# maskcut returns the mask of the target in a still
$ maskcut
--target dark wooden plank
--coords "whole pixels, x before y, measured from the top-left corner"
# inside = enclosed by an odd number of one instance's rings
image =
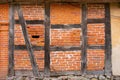
[[[29,24],[44,24],[44,20],[26,20],[26,23]],[[15,20],[16,25],[17,24],[20,24],[19,20]]]
[[[105,19],[88,19],[87,22],[88,24],[93,23],[105,23]]]
[[[15,45],[15,50],[27,50],[27,49],[26,45]],[[42,46],[35,46],[33,45],[32,47],[34,51],[39,51],[44,50],[44,47]]]
[[[112,65],[111,60],[111,53],[112,55],[111,50],[111,30],[110,17],[110,7],[109,3],[106,3],[105,6],[105,75],[111,75],[112,73],[112,68],[111,70]]]
[[[22,30],[24,37],[25,41],[29,54],[30,60],[32,67],[34,75],[34,76],[39,77],[39,72],[37,64],[34,56],[32,46],[29,39],[28,34],[26,27],[26,25],[23,15],[22,11],[20,7],[20,5],[16,5],[16,9],[18,13],[18,15],[22,29]]]
[[[81,47],[79,46],[64,46],[58,47],[60,46],[56,46],[54,47],[50,47],[50,50],[53,51],[72,51],[81,50]]]
[[[57,2],[62,3],[86,3],[84,2],[89,3],[103,3],[110,2],[108,3],[120,2],[119,0],[61,0],[63,1],[59,0],[49,0],[53,3]],[[28,4],[26,5],[35,5],[36,3],[36,1],[34,0],[27,1],[27,0],[24,1],[22,0],[17,1],[19,0],[15,0],[14,4],[19,3],[24,5]],[[9,3],[8,0],[1,0],[0,4],[5,4]],[[44,0],[38,0],[37,3],[38,4],[44,3]]]
[[[87,63],[86,65],[87,61],[87,55],[86,51],[87,47],[87,5],[86,4],[82,4],[82,22],[81,26],[82,32],[82,41],[81,54],[81,71],[84,75],[86,72],[86,67]]]
[[[9,78],[10,77],[14,76],[14,22],[15,24],[14,17],[14,5],[10,5],[9,12],[9,16],[10,14],[9,19],[9,58],[8,62],[9,60],[8,73]]]
[[[68,51],[81,50],[81,46],[51,46],[50,49],[52,51]],[[101,46],[103,45],[99,46],[101,45],[97,46],[93,46],[87,45],[87,49],[105,49],[105,46]],[[27,49],[26,45],[15,45],[15,50],[27,50]],[[42,46],[37,46],[33,45],[32,47],[34,51],[39,51],[44,50],[44,47]]]
[[[103,45],[93,46],[87,45],[87,48],[90,49],[105,49],[105,46],[104,45],[102,46]]]
[[[49,76],[50,74],[50,3],[49,2],[45,2],[45,24],[44,22],[45,28],[45,59],[44,70],[45,76]]]
[[[71,24],[67,25],[58,24],[54,25],[51,25],[51,29],[66,29],[77,28],[81,28],[81,25],[79,24]]]

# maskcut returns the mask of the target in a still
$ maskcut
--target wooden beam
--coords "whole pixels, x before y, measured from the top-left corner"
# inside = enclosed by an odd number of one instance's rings
[[[97,23],[105,23],[105,19],[88,19],[87,22],[88,24],[92,23],[90,24]]]
[[[27,49],[26,45],[15,45],[15,50],[27,50]],[[39,51],[44,50],[44,47],[42,46],[35,46],[33,45],[32,47],[34,51]]]
[[[77,3],[86,3],[84,2],[89,3],[107,3],[107,2],[111,3],[116,2],[120,2],[119,0],[61,0],[63,1],[59,0],[51,0],[49,1],[54,3],[57,2],[62,3],[60,2],[65,3],[74,3],[72,2]],[[28,0],[23,1],[25,0],[16,0],[12,3],[14,4],[18,4],[17,3],[21,4],[25,4],[26,6],[26,4],[30,5],[31,4],[35,5],[36,3],[36,1],[34,0],[26,1]],[[2,0],[0,3],[1,4],[5,4],[9,3],[8,0]],[[36,4],[40,4],[45,2],[45,0],[38,0],[38,3]]]
[[[18,13],[19,20],[22,28],[22,30],[24,37],[25,41],[29,54],[31,64],[33,69],[33,73],[35,77],[39,77],[39,72],[37,64],[33,53],[34,52],[32,48],[32,46],[29,39],[28,34],[26,27],[26,23],[24,19],[22,11],[19,4],[18,6],[17,4],[16,9]]]
[[[58,47],[60,46],[56,46],[54,47],[50,47],[50,50],[53,51],[72,51],[81,50],[81,47],[79,46],[64,46]]]
[[[51,29],[68,29],[77,28],[81,28],[81,25],[79,24],[70,24],[66,25],[56,24],[55,25],[51,25]]]
[[[104,45],[100,45],[96,46],[87,45],[87,48],[90,49],[105,49],[105,46]]]
[[[26,20],[26,23],[29,24],[44,24],[44,20]],[[15,20],[16,25],[17,24],[20,24],[19,20]]]
[[[68,51],[81,50],[81,46],[50,46],[50,51]],[[96,46],[87,45],[87,49],[105,49],[105,46],[100,45]],[[27,50],[27,49],[26,45],[15,45],[15,50]],[[39,51],[44,50],[44,46],[37,46],[33,45],[32,47],[34,51]]]
[[[14,76],[14,22],[15,24],[14,17],[14,5],[11,4],[9,10],[9,16],[10,14],[9,19],[9,60],[8,73],[9,78],[10,77]]]
[[[105,6],[105,75],[111,75],[112,73],[112,68],[111,70],[112,65],[111,60],[111,53],[112,55],[111,50],[111,30],[110,17],[110,7],[109,3],[106,3]]]
[[[81,71],[84,75],[86,72],[86,67],[87,63],[86,65],[87,61],[87,52],[86,54],[87,46],[87,5],[86,4],[82,4],[82,22],[81,26],[82,30],[82,42],[81,55]]]
[[[45,24],[44,22],[45,28],[45,59],[44,70],[45,76],[49,76],[50,74],[50,3],[49,2],[45,2]]]

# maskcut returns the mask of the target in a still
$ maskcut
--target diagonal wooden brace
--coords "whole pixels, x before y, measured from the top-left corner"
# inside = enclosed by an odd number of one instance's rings
[[[20,5],[16,5],[16,9],[18,13],[19,21],[21,25],[23,34],[24,35],[24,39],[27,47],[27,51],[28,50],[31,63],[33,71],[33,73],[35,77],[39,77],[39,73],[38,66],[37,66],[35,58],[33,52],[35,51],[33,51],[31,43],[29,39],[28,34],[26,27],[26,23],[24,19],[22,11],[20,7]]]

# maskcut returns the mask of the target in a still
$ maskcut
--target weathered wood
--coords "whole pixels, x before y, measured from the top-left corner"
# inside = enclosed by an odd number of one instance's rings
[[[50,3],[49,2],[45,2],[45,24],[44,22],[45,28],[45,59],[44,70],[45,76],[49,76],[50,74]]]
[[[87,47],[87,5],[86,4],[82,4],[82,22],[81,26],[82,32],[82,41],[81,54],[81,71],[84,75],[86,72],[86,67],[87,63],[86,65],[87,61],[87,55],[86,51]]]
[[[91,24],[96,23],[105,23],[105,19],[104,18],[102,19],[88,19],[87,22],[88,24],[93,23]]]
[[[81,50],[81,47],[79,46],[66,46],[58,47],[60,46],[56,46],[54,47],[50,47],[50,50],[53,51],[72,51]]]
[[[93,46],[87,45],[87,48],[90,49],[105,49],[105,46],[104,45],[102,46],[103,45]]]
[[[111,3],[116,2],[120,2],[119,0],[61,0],[63,1],[59,0],[49,0],[52,2],[60,2],[64,3],[62,2],[67,3],[71,3],[69,2],[74,3],[72,2],[81,3],[86,3],[84,2],[89,3],[103,3],[110,2]],[[29,0],[31,1],[25,0],[26,1],[21,0],[17,1],[19,0],[14,0],[16,1],[12,3],[14,4],[18,3],[23,4],[29,4],[27,5],[31,4],[35,5],[36,3],[37,2],[34,0]],[[1,4],[5,4],[10,2],[7,0],[2,0],[0,3]],[[46,0],[40,0],[36,1],[38,2],[37,4],[45,3],[43,2]]]
[[[14,76],[14,22],[15,24],[14,17],[14,5],[10,5],[9,14],[10,15],[9,18],[9,59],[8,72],[8,76],[10,77]]]
[[[26,20],[26,23],[29,24],[44,24],[44,20]],[[15,20],[16,25],[17,24],[20,24],[19,20]]]
[[[26,45],[15,45],[15,50],[27,50],[27,49]],[[39,51],[44,50],[44,47],[42,46],[35,46],[33,45],[32,47],[34,51]]]
[[[81,46],[50,46],[50,51],[68,51],[81,50]],[[93,46],[87,45],[87,49],[105,49],[105,46],[100,45],[98,46]],[[15,50],[27,50],[27,49],[26,45],[15,45]],[[34,51],[39,51],[44,50],[44,47],[42,46],[37,46],[33,45],[32,47]]]
[[[20,7],[20,5],[16,5],[16,9],[18,13],[19,20],[22,28],[22,30],[24,37],[25,41],[29,54],[30,60],[33,70],[33,72],[34,76],[39,77],[39,72],[37,64],[34,56],[32,46],[29,39],[28,34],[26,27],[26,23],[24,19],[22,11]]]
[[[77,28],[81,28],[81,25],[79,24],[73,24],[65,25],[58,24],[54,25],[51,25],[51,29],[66,29]]]
[[[112,68],[111,70],[112,65],[111,60],[111,53],[112,55],[111,50],[111,31],[110,18],[110,7],[109,3],[106,3],[105,6],[105,75],[111,75],[112,73]]]

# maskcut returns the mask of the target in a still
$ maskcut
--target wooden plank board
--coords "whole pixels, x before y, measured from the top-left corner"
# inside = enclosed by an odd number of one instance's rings
[[[67,25],[58,24],[54,25],[51,25],[51,29],[68,29],[77,28],[81,28],[81,25],[79,24],[71,24]]]
[[[76,51],[81,50],[81,47],[79,46],[63,46],[61,47],[57,46],[53,46],[55,47],[50,47],[50,50],[53,51]]]
[[[104,51],[105,47],[104,45],[100,45],[96,46],[87,45],[87,49],[103,49]]]
[[[8,76],[10,77],[14,76],[14,22],[15,24],[14,17],[14,5],[11,4],[9,10],[9,16],[10,14],[9,19],[9,58],[8,62],[9,60],[8,71]]]
[[[45,2],[45,23],[44,21],[45,29],[45,49],[44,47],[45,51],[45,59],[44,62],[45,60],[44,69],[45,76],[49,76],[50,74],[50,3],[49,2]]]
[[[86,67],[87,63],[86,65],[87,61],[87,55],[86,51],[87,47],[87,5],[86,4],[82,4],[82,22],[81,26],[82,32],[82,41],[81,54],[81,70],[82,74],[85,74],[86,72]]]
[[[44,20],[26,20],[26,23],[29,24],[43,24],[44,22]],[[20,24],[19,20],[15,20],[16,25],[17,24]]]
[[[105,21],[104,17],[103,19],[88,19],[87,22],[88,24],[92,23],[90,24],[99,23],[104,23]]]
[[[15,50],[27,50],[27,49],[26,45],[15,45]],[[42,46],[32,46],[33,50],[35,51],[39,51],[44,50],[44,47]]]
[[[22,11],[20,7],[20,5],[16,5],[16,9],[18,13],[19,20],[22,28],[22,30],[24,37],[25,42],[29,53],[30,60],[32,67],[34,76],[39,77],[39,72],[37,64],[33,53],[34,52],[32,48],[32,46],[29,39],[28,34],[26,27],[26,23],[24,19]]]
[[[81,50],[81,46],[50,46],[50,51],[75,51],[78,50],[76,51]],[[105,46],[101,45],[95,46],[87,45],[87,49],[105,49]],[[26,45],[15,45],[15,50],[27,50],[27,49]],[[32,46],[33,50],[35,51],[39,51],[44,50],[44,46]]]
[[[111,75],[112,73],[112,68],[111,70],[112,65],[111,60],[111,53],[112,55],[111,50],[112,50],[111,47],[111,31],[110,18],[110,7],[109,3],[106,3],[105,6],[105,75]]]

